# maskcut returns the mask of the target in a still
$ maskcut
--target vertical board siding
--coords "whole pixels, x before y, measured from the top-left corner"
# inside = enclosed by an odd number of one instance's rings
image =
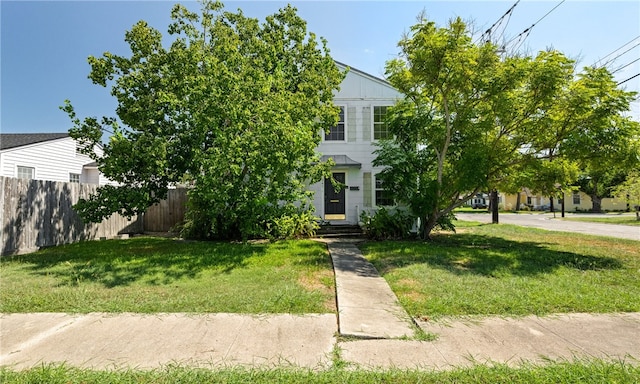
[[[1,205],[0,219],[2,226],[0,240],[0,254],[22,253],[36,250],[42,247],[58,245],[104,237],[112,237],[123,234],[136,233],[142,230],[141,221],[135,217],[131,220],[116,214],[100,223],[84,223],[72,207],[80,198],[87,198],[96,191],[97,186],[84,184],[51,181],[19,179],[0,176],[0,191]]]

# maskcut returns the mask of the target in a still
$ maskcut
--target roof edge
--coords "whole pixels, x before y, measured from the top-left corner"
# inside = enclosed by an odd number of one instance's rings
[[[69,133],[55,132],[50,132],[40,133],[4,133],[0,134],[0,150],[5,150],[14,149],[46,142],[70,138]]]
[[[334,62],[339,66],[346,68],[353,72],[366,77],[375,81],[379,82],[392,88],[395,89],[391,83],[387,80],[370,74],[364,71],[358,69],[339,61],[334,59]]]

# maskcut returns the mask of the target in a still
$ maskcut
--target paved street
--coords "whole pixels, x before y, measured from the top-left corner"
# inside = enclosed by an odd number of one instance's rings
[[[500,213],[499,218],[500,223],[524,226],[556,231],[574,232],[593,235],[597,235],[628,239],[640,241],[640,226],[630,226],[588,222],[583,222],[564,220],[560,219],[560,213],[556,213],[556,217],[551,213],[537,213]],[[460,213],[456,214],[457,220],[471,221],[477,221],[485,223],[491,223],[492,217],[490,213]],[[579,215],[568,213],[565,217],[585,217],[584,213]],[[592,216],[603,216],[605,215],[594,215]]]

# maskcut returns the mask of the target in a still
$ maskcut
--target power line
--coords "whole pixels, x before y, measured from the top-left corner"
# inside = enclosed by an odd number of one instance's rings
[[[531,32],[534,26],[536,25],[545,18],[567,0],[563,0],[559,3],[539,19],[535,22],[528,28],[521,32],[520,34],[513,38],[503,45],[503,49],[506,51],[507,47],[516,40],[517,48],[524,42]]]
[[[613,74],[620,71],[621,70],[627,67],[636,62],[640,61],[640,58],[638,58],[618,68],[611,72],[611,74]]]
[[[600,66],[600,67],[604,67],[613,62],[615,62],[616,59],[620,57],[637,47],[640,46],[640,42],[638,42],[638,43],[620,54],[619,54],[612,59],[609,60]]]
[[[479,41],[490,42],[491,40],[491,35],[495,28],[501,25],[502,21],[507,17],[508,17],[507,21],[504,27],[500,37],[501,38],[510,20],[512,12],[521,0],[517,0],[496,22],[484,32],[476,42],[477,44]]]
[[[631,43],[635,40],[639,38],[640,38],[640,35],[639,35],[635,37],[621,46],[617,48],[611,52],[607,55],[593,63],[593,66],[596,66],[597,63],[601,62],[607,58]]]
[[[635,75],[622,81],[617,83],[617,85],[621,85],[622,84],[639,76],[640,76],[640,73],[639,73]]]

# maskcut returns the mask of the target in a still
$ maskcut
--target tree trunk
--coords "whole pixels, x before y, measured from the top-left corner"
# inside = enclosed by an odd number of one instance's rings
[[[520,210],[521,198],[521,192],[519,191],[518,190],[517,195],[515,209],[515,211],[519,211]]]
[[[603,212],[602,211],[602,206],[601,208],[602,199],[601,197],[594,195],[590,195],[590,196],[592,200],[592,212],[597,213]]]
[[[425,216],[421,218],[421,238],[424,240],[431,240],[430,234],[437,224],[439,216],[435,214],[429,216]]]
[[[555,213],[554,200],[553,201],[554,197],[552,196],[549,197],[550,201],[550,212]]]

